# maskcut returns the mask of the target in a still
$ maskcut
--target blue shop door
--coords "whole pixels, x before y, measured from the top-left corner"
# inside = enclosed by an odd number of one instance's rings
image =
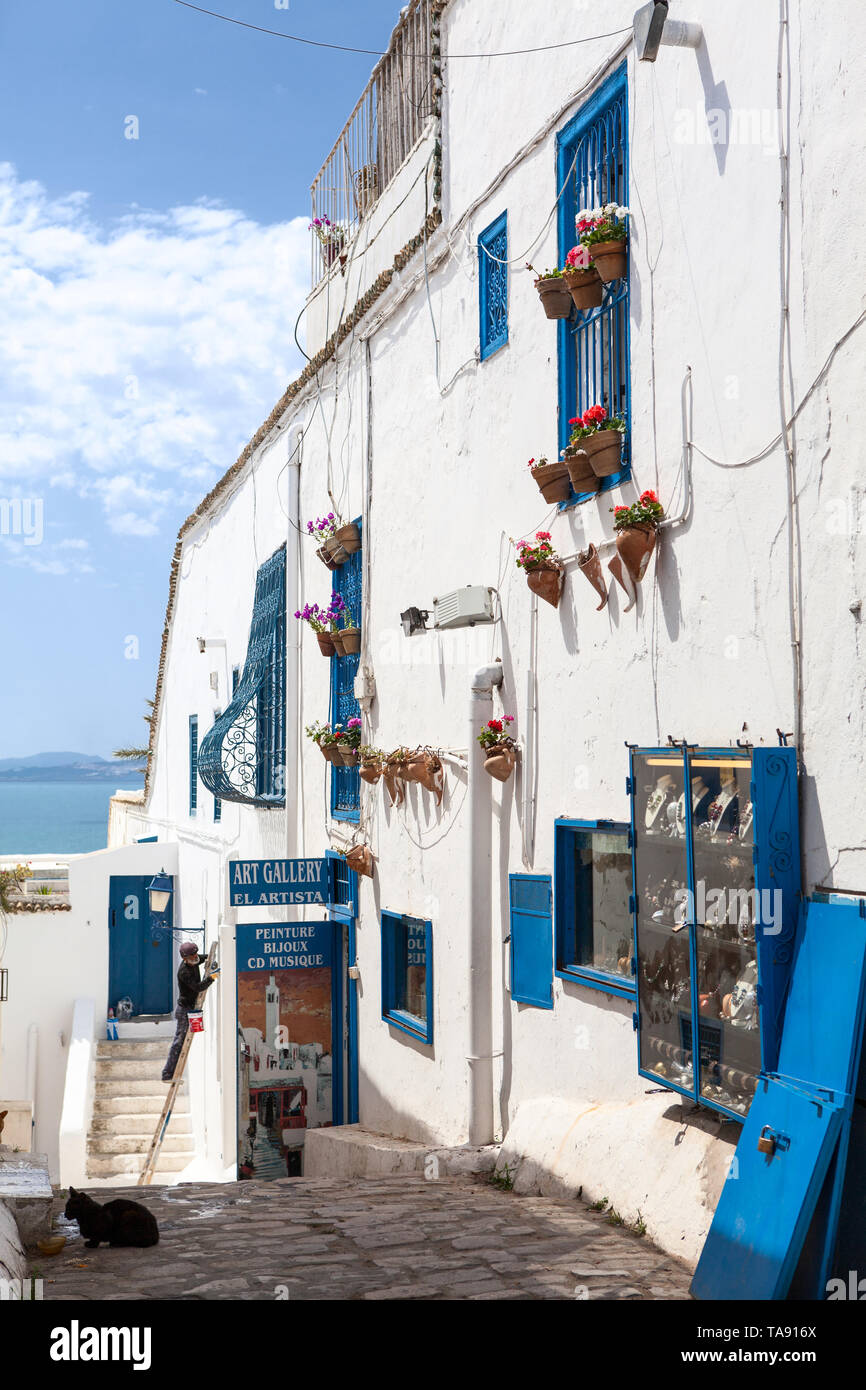
[[[152,875],[145,877],[111,877],[109,900],[109,990],[108,1005],[116,1010],[120,998],[132,999],[133,1015],[170,1013],[172,1004],[172,938],[170,917],[157,925],[151,918],[147,888],[151,880]]]

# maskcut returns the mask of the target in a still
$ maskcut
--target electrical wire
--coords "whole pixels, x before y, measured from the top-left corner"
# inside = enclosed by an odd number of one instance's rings
[[[390,50],[372,49],[341,45],[323,41],[319,41],[260,26],[195,5],[188,0],[173,0],[179,5],[202,14],[257,32],[309,46],[336,51],[379,57],[385,57]],[[630,26],[606,33],[587,36],[554,44],[523,49],[485,53],[461,54],[448,54],[447,58],[480,59],[513,56],[558,50],[602,39],[613,37],[632,31]],[[408,58],[428,57],[427,52],[419,54],[407,52],[402,55]]]

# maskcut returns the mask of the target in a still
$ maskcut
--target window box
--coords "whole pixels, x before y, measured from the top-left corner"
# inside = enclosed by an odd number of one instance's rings
[[[382,1018],[389,1024],[426,1043],[433,1042],[433,995],[432,922],[384,911],[381,918],[382,956]]]
[[[555,907],[556,973],[561,977],[605,992],[633,998],[635,993],[632,956],[633,929],[631,917],[632,869],[628,824],[610,821],[558,820],[555,825],[555,861],[556,903]]]

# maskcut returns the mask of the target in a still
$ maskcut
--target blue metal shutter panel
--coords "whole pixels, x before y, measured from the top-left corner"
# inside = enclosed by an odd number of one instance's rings
[[[354,693],[354,683],[360,660],[360,654],[351,654],[341,657],[331,657],[331,709],[330,722],[333,727],[340,723],[345,729],[349,718],[360,717],[361,710]],[[360,817],[360,769],[330,764],[331,785],[330,792],[331,812],[335,819],[357,823]],[[362,627],[362,604],[363,548],[350,555],[347,561],[332,573],[334,591],[340,595],[357,626]],[[354,522],[361,529],[360,517]]]
[[[197,716],[190,716],[189,721],[189,809],[190,815],[196,814],[197,806],[197,793],[198,759],[199,752],[198,745],[198,721]]]
[[[243,672],[230,703],[202,740],[198,757],[200,777],[213,796],[220,800],[267,807],[282,806],[285,801],[284,771],[285,757],[285,580],[286,549],[284,545],[258,570],[247,654]]]
[[[503,213],[481,233],[478,240],[479,272],[480,355],[482,362],[508,342],[508,266],[507,211]]]
[[[548,1009],[553,1009],[553,950],[552,889],[550,876],[511,874],[509,879],[511,967],[511,994],[514,1001]]]

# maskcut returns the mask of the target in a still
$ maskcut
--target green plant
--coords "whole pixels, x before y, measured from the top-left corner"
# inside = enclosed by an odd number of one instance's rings
[[[504,1191],[513,1191],[515,1176],[515,1170],[505,1163],[501,1169],[494,1168],[489,1175],[489,1183],[493,1186]]]
[[[637,1218],[636,1222],[632,1225],[631,1229],[639,1236],[644,1236],[648,1227],[642,1216],[640,1209],[638,1209]]]
[[[477,737],[479,743],[486,752],[508,739],[508,734],[505,726],[515,721],[513,716],[504,715],[502,719],[493,719],[488,722]]]
[[[620,531],[635,525],[649,525],[656,528],[664,517],[665,513],[655,493],[650,490],[645,490],[637,501],[630,506],[621,505],[610,509],[614,514],[614,529]]]
[[[16,892],[20,892],[25,881],[31,877],[31,871],[27,866],[19,864],[12,868],[0,870],[0,917],[12,910],[12,897]]]
[[[561,269],[557,268],[548,269],[543,272],[539,272],[534,266],[527,262],[525,267],[536,275],[537,281],[541,281],[551,279],[562,278],[562,273]]]
[[[379,762],[383,761],[385,756],[382,750],[370,745],[359,745],[359,752],[362,762]]]
[[[312,724],[305,727],[305,735],[319,746],[322,742],[331,743],[335,741],[328,724],[321,724],[318,720]]]
[[[582,416],[573,417],[568,421],[572,428],[568,443],[569,447],[574,447],[584,438],[607,430],[625,433],[626,429],[625,420],[620,416],[609,416],[605,408],[598,403],[587,408]]]
[[[576,228],[581,245],[588,246],[600,243],[625,239],[627,235],[627,225],[626,220],[629,215],[629,208],[612,203],[609,203],[601,207],[579,211],[576,218]]]
[[[345,730],[341,724],[335,725],[332,739],[324,739],[325,742],[339,742],[342,746],[357,750],[360,746],[362,722],[360,718],[354,717],[348,720]]]
[[[600,1212],[604,1211],[608,1204],[608,1197],[604,1197],[589,1205],[589,1209],[592,1211]]]
[[[607,1218],[608,1223],[614,1226],[624,1226],[625,1222],[623,1218],[616,1209],[611,1208]]]
[[[538,532],[535,536],[536,545],[532,545],[526,541],[520,541],[517,545],[518,553],[516,561],[517,566],[526,570],[550,560],[555,560],[559,558],[551,544],[550,533],[544,532]]]
[[[49,896],[52,894],[52,890],[49,886],[43,885],[35,890],[36,894],[42,896]]]

